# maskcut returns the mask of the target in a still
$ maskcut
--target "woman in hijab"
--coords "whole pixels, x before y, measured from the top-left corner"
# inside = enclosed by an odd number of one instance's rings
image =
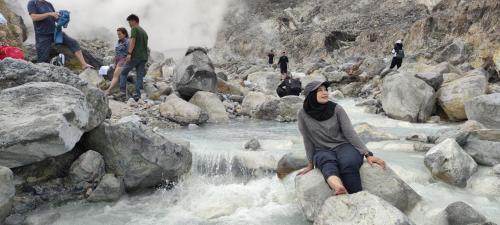
[[[385,161],[376,157],[370,152],[354,130],[350,120],[345,111],[341,106],[333,102],[329,101],[328,87],[330,83],[326,82],[315,81],[310,83],[306,86],[304,91],[306,96],[303,107],[298,114],[298,123],[299,129],[303,137],[308,162],[308,166],[301,171],[298,175],[302,175],[307,173],[315,167],[320,170],[331,189],[335,191],[336,195],[357,193],[362,190],[361,181],[359,170],[364,161],[362,157],[366,157],[367,161],[370,165],[377,164],[385,168]]]

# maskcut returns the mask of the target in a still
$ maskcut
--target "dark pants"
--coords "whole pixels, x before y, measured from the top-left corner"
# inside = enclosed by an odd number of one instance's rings
[[[281,74],[287,74],[287,66],[280,66]]]
[[[145,66],[147,61],[145,60],[131,60],[131,61],[123,66],[122,72],[120,78],[120,91],[126,93],[126,88],[127,78],[130,71],[135,68],[136,70],[137,76],[135,86],[136,92],[135,96],[140,98],[141,94],[140,90],[142,87],[143,82],[143,78],[145,75]]]
[[[399,58],[393,57],[391,64],[390,69],[393,69],[396,65],[398,69],[401,67],[403,59],[401,58]]]
[[[363,163],[363,156],[350,144],[344,144],[339,146],[332,150],[321,150],[316,152],[313,157],[313,161],[316,167],[320,169],[326,181],[330,176],[338,176],[342,181],[345,187],[350,194],[358,192],[362,190],[361,180],[359,170]]]
[[[36,35],[36,43],[37,57],[37,61],[40,63],[49,63],[50,61],[50,51],[54,43],[54,35],[52,34],[48,34],[44,35]],[[78,51],[81,49],[79,43],[74,39],[63,33],[63,45],[67,46],[73,53]]]

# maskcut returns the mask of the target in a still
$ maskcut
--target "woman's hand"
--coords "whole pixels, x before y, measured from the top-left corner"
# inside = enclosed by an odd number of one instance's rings
[[[308,165],[299,172],[298,175],[299,176],[303,175],[309,172],[315,168],[313,167],[312,163],[308,163]]]
[[[371,165],[369,166],[373,166],[373,164],[377,164],[381,166],[381,167],[385,169],[385,161],[380,158],[374,156],[371,156],[367,157],[367,162]]]

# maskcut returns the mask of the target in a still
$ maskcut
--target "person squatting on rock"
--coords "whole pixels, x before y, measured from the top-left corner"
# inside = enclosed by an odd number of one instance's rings
[[[399,41],[396,41],[394,48],[391,52],[393,56],[391,64],[390,69],[393,69],[396,65],[398,70],[401,66],[403,61],[404,56],[405,57],[402,40],[397,40]]]
[[[328,88],[329,82],[314,81],[306,85],[304,92],[306,97],[302,108],[298,114],[298,126],[304,142],[307,158],[309,162],[307,166],[297,175],[303,175],[311,171],[315,167],[319,169],[330,187],[338,195],[358,192],[362,190],[361,179],[359,170],[363,163],[363,156],[367,158],[369,165],[376,164],[385,167],[385,161],[375,156],[367,148],[355,131],[347,114],[341,106],[329,100]]]
[[[59,12],[56,12],[53,6],[50,2],[43,0],[30,0],[27,7],[29,15],[33,21],[34,26],[37,55],[37,61],[40,63],[49,63],[50,59],[50,51],[54,43],[56,26],[56,21],[59,17]],[[94,68],[85,62],[82,51],[78,42],[64,33],[63,34],[63,45],[67,46],[76,56],[83,68]]]
[[[145,69],[146,63],[148,59],[148,35],[144,29],[139,25],[139,17],[133,14],[129,16],[128,15],[127,20],[131,28],[131,33],[126,60],[121,73],[120,82],[120,88],[121,94],[126,96],[127,80],[128,75],[131,70],[135,68],[137,75],[135,86],[135,95],[133,96],[134,100],[138,101],[141,97],[140,89],[142,88],[143,84],[143,79],[145,75]]]
[[[282,55],[279,59],[278,63],[280,67],[280,69],[282,76],[282,80],[286,78],[288,75],[288,65],[289,61],[285,51],[284,52],[283,50]]]
[[[120,80],[120,76],[124,65],[125,65],[127,58],[129,46],[129,37],[128,33],[126,29],[122,27],[121,27],[117,29],[117,32],[118,40],[115,46],[115,50],[114,67],[114,71],[113,76],[110,87],[105,91],[106,95],[111,95],[112,92]]]

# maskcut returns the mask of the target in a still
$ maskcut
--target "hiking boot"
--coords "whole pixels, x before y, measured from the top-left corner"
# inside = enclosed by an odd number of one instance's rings
[[[134,95],[133,98],[137,103],[141,98],[140,96],[136,95]]]

